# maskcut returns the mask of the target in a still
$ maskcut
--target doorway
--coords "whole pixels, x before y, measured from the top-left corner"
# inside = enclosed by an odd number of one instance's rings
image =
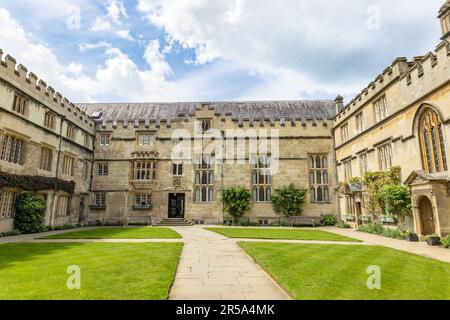
[[[81,203],[80,201],[79,211],[78,222],[79,224],[83,224],[84,222],[84,210],[85,204],[84,206],[84,201],[82,201]]]
[[[184,218],[185,216],[185,212],[184,214],[185,208],[185,194],[169,194],[168,214],[168,218]]]
[[[419,207],[420,213],[420,218],[422,230],[422,235],[430,235],[435,234],[435,225],[432,205],[430,201],[427,197],[423,197],[420,201]]]

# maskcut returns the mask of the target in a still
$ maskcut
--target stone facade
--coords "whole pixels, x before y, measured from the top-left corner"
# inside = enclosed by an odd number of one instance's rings
[[[450,150],[450,60],[449,14],[450,8],[448,0],[439,12],[443,33],[442,40],[437,46],[435,51],[409,61],[405,58],[398,58],[345,107],[341,97],[336,98],[337,115],[334,122],[334,131],[339,182],[351,181],[354,177],[362,177],[366,171],[385,171],[394,166],[401,167],[402,178],[405,183],[410,184],[413,196],[414,226],[419,235],[435,233],[442,235],[450,234],[450,217],[448,173],[447,157]],[[356,188],[355,192],[345,192],[341,194],[339,203],[341,215],[355,217],[358,224],[358,217],[374,214],[367,210],[360,190]],[[423,228],[425,223],[421,217],[430,206],[431,214],[426,215],[431,227]],[[427,178],[419,183],[415,182],[415,176],[424,176],[426,170]],[[429,128],[423,126],[426,122]],[[428,203],[421,204],[422,200]]]
[[[13,203],[15,195],[26,190],[27,185],[16,186],[2,182],[7,178],[35,179],[49,178],[54,187],[38,191],[48,202],[46,225],[53,226],[70,223],[107,224],[160,221],[166,218],[185,218],[200,223],[222,223],[225,217],[219,193],[225,188],[242,185],[252,191],[254,203],[248,218],[265,223],[278,219],[270,202],[271,192],[281,186],[291,183],[308,189],[308,200],[304,206],[304,215],[314,217],[329,214],[352,215],[356,225],[363,222],[362,217],[378,213],[368,212],[364,201],[362,185],[353,179],[369,171],[385,171],[394,166],[400,166],[403,181],[411,188],[413,199],[413,221],[416,232],[421,235],[435,233],[442,235],[450,234],[450,191],[447,156],[450,151],[450,4],[447,0],[439,12],[443,36],[435,51],[409,61],[405,58],[398,58],[345,107],[342,96],[334,101],[300,101],[125,104],[73,104],[8,55],[0,62],[0,179],[0,233],[13,229]],[[214,163],[197,162],[196,152],[190,151],[177,158],[172,156],[180,142],[173,137],[180,137],[196,150],[213,148]],[[278,168],[269,178],[259,151],[251,147],[254,141],[276,147],[266,154]],[[68,193],[57,186],[60,181],[74,181],[75,189]],[[231,129],[237,136],[222,142]],[[222,161],[218,154],[235,150]],[[344,184],[343,193],[335,193],[339,182]]]
[[[11,56],[6,56],[0,65],[0,173],[9,177],[26,178],[31,176],[46,177],[51,179],[75,182],[75,191],[71,194],[56,188],[38,191],[47,201],[46,225],[53,226],[72,223],[77,223],[83,219],[84,209],[90,187],[90,169],[93,153],[93,145],[95,124],[89,117],[42,80],[38,80],[37,76],[30,72],[22,65],[16,65],[16,61]],[[13,185],[0,185],[1,199],[0,204],[0,232],[5,232],[13,229],[13,215],[12,204],[16,195],[20,192],[25,191],[21,187]]]
[[[96,194],[105,194],[105,204],[98,207],[92,206],[89,216],[91,223],[113,223],[125,217],[134,222],[150,214],[154,223],[169,217],[169,196],[176,194],[182,197],[184,210],[182,217],[200,223],[222,223],[224,219],[223,205],[220,196],[222,189],[242,185],[252,191],[252,171],[250,147],[255,140],[249,138],[252,132],[261,139],[263,134],[270,138],[275,132],[279,138],[266,140],[269,154],[276,148],[279,169],[271,178],[269,186],[272,191],[280,186],[292,183],[300,187],[309,188],[309,172],[308,157],[312,155],[325,155],[328,159],[328,181],[329,199],[320,203],[309,201],[304,206],[305,215],[314,217],[337,212],[337,203],[331,192],[336,187],[333,160],[333,142],[331,134],[332,119],[334,115],[334,104],[329,101],[307,102],[294,101],[290,102],[218,103],[107,105],[80,105],[89,115],[100,115],[95,119],[97,136],[91,201],[95,202]],[[195,155],[190,152],[183,162],[182,172],[173,172],[172,151],[179,142],[171,139],[179,131],[192,148],[197,145],[205,150],[210,146],[216,147],[214,153],[217,159],[211,169],[215,180],[211,183],[212,197],[206,201],[195,200],[196,176]],[[156,178],[148,181],[136,180],[132,172],[134,160],[156,160]],[[274,220],[279,216],[274,213],[270,201],[255,201],[248,217],[252,220]],[[136,195],[151,194],[152,208],[136,208]],[[210,139],[215,133],[199,135],[201,120],[210,122],[210,126],[219,136],[214,140]],[[227,135],[228,130],[240,130],[242,134],[236,131],[241,140],[230,139],[219,143],[222,133]],[[227,156],[223,164],[218,154],[223,150],[229,156],[229,143],[236,154],[231,157]],[[140,145],[140,135],[149,135],[152,142],[148,145]],[[98,167],[108,164],[108,175],[98,174]],[[110,142],[105,145],[100,138],[106,134]],[[238,156],[236,149],[245,150]]]
[[[255,192],[253,209],[247,214],[250,220],[269,223],[280,218],[273,211],[269,196],[277,187],[291,183],[317,193],[313,198],[310,194],[304,206],[305,216],[315,217],[337,213],[337,200],[332,191],[337,187],[333,153],[333,139],[331,131],[335,114],[334,101],[297,101],[206,103],[74,105],[15,61],[12,57],[6,56],[0,67],[0,138],[1,154],[0,167],[2,176],[24,179],[30,182],[49,177],[52,181],[72,181],[76,184],[72,194],[56,187],[38,191],[47,201],[46,225],[51,226],[80,223],[93,224],[147,223],[150,216],[153,223],[172,217],[181,217],[200,223],[222,223],[225,219],[220,195],[222,190],[234,186],[244,186]],[[171,139],[180,131],[190,145],[206,149],[215,145],[214,156],[216,160],[207,171],[205,186],[203,176],[197,177],[196,157],[192,154],[184,159],[182,168],[174,173],[172,152],[178,142]],[[14,199],[20,192],[29,191],[26,186],[3,184],[0,188],[0,233],[13,229]],[[253,181],[256,171],[250,160],[261,155],[256,146],[267,144],[267,156],[277,163],[277,170],[272,176]],[[144,163],[151,165],[150,179],[142,179],[143,171],[136,168]],[[322,180],[311,185],[310,176],[312,170]],[[315,163],[316,156],[320,164],[320,170],[310,168],[310,163]],[[218,155],[222,150],[228,154],[223,164]],[[222,135],[227,136],[232,129],[232,138],[219,143]],[[198,135],[203,123],[207,125],[205,134]]]

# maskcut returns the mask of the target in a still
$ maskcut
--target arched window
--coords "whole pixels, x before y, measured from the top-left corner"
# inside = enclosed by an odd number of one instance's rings
[[[439,116],[433,109],[427,109],[420,118],[419,125],[419,134],[421,149],[422,161],[424,170],[430,173],[436,173],[446,171],[448,170],[445,147],[444,137],[442,124]]]

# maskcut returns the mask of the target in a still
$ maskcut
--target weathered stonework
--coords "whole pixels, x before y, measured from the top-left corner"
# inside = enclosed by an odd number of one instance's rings
[[[450,51],[448,30],[443,28],[443,37],[435,51],[409,61],[405,58],[398,58],[350,103],[344,107],[341,99],[337,99],[336,104],[338,114],[334,121],[334,135],[336,143],[336,156],[338,163],[338,174],[340,183],[348,180],[349,167],[351,167],[352,177],[362,177],[364,172],[361,168],[367,155],[367,171],[383,171],[380,146],[389,145],[392,150],[392,165],[401,167],[403,182],[412,183],[404,180],[413,172],[423,170],[426,157],[424,147],[419,140],[423,133],[420,129],[420,120],[427,111],[437,114],[440,123],[438,128],[442,128],[442,145],[436,148],[442,148],[447,157],[450,149]],[[436,190],[448,190],[448,182],[441,181],[438,189],[432,181],[437,177],[448,177],[448,168],[438,168],[438,174],[432,172],[424,187],[418,188],[413,185],[411,187],[414,199],[426,197],[432,202],[435,218],[433,223],[435,233],[445,235],[450,233],[450,207],[447,193]],[[341,195],[339,204],[342,217],[349,214],[358,216],[371,215],[364,203],[353,199],[354,195]],[[382,97],[386,97],[387,105],[387,114],[382,120],[376,117],[376,104]],[[421,235],[430,233],[423,231],[419,217],[421,213],[417,202],[414,206],[414,219],[416,231]],[[447,1],[441,9],[439,15],[443,26],[448,24],[450,8]],[[359,124],[357,116],[363,114],[363,129]],[[431,191],[426,195],[421,194],[423,188]],[[342,131],[348,131],[348,137],[344,141],[345,135]],[[436,196],[437,191],[441,197]]]

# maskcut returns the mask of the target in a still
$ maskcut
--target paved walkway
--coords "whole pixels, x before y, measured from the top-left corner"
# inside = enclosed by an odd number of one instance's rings
[[[177,227],[173,229],[182,235],[185,243],[174,283],[170,293],[170,300],[181,300],[185,299],[192,300],[286,300],[290,298],[257,264],[253,262],[241,248],[237,245],[236,241],[206,230],[200,227]]]
[[[367,244],[385,246],[394,249],[404,251],[418,255],[446,262],[450,262],[450,250],[448,249],[437,247],[428,246],[425,242],[416,243],[384,237],[378,235],[360,232],[350,229],[332,228],[328,227],[326,228],[317,228],[322,230],[349,237],[363,241]]]

